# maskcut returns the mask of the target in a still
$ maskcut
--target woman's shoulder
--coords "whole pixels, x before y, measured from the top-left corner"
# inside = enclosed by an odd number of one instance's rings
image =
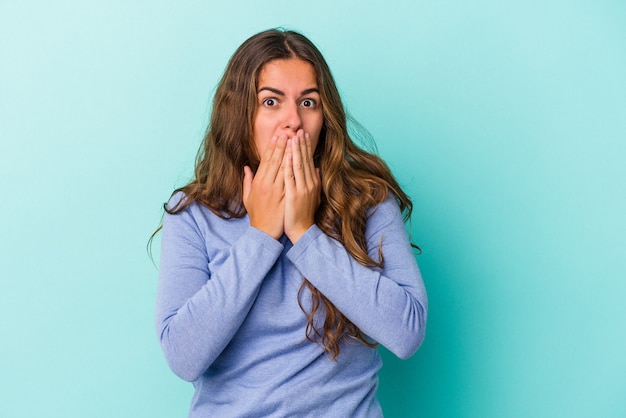
[[[165,205],[165,217],[168,218],[168,222],[180,222],[193,223],[200,229],[205,230],[209,229],[212,230],[232,227],[236,224],[244,222],[244,216],[234,217],[224,213],[217,213],[202,202],[191,197],[182,191],[175,191]]]
[[[168,213],[178,212],[182,208],[183,208],[187,205],[194,203],[189,201],[190,199],[187,194],[182,191],[175,191],[170,197],[168,201],[165,205],[165,208]]]
[[[165,216],[171,218],[191,218],[197,223],[204,223],[209,222],[210,219],[217,216],[205,205],[192,198],[182,191],[175,191],[165,205]]]
[[[176,192],[170,198],[166,205],[163,221],[164,236],[176,236],[180,238],[198,240],[208,252],[220,248],[224,245],[232,245],[245,231],[250,224],[246,217],[234,217],[220,216],[200,201],[193,199],[183,192]]]
[[[188,212],[192,214],[199,212],[202,213],[209,212],[213,213],[207,206],[189,196],[188,194],[182,191],[175,191],[169,199],[165,206],[166,212],[171,214],[175,214],[184,212]]]
[[[400,207],[398,201],[396,197],[393,193],[389,192],[385,198],[379,203],[372,207],[368,211],[368,219],[374,216],[379,217],[397,216],[400,215],[401,217]]]

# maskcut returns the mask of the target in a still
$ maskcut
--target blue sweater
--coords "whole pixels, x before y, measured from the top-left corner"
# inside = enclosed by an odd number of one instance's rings
[[[366,232],[369,255],[377,261],[381,241],[385,261],[382,269],[364,267],[354,260],[339,242],[329,237],[314,225],[293,246],[285,235],[279,241],[250,226],[248,217],[226,220],[218,217],[201,204],[194,202],[177,215],[164,214],[160,268],[156,313],[157,334],[169,366],[182,379],[193,382],[195,389],[189,417],[381,417],[382,412],[376,397],[378,382],[377,372],[382,365],[378,352],[355,340],[342,344],[341,353],[336,361],[331,360],[319,345],[305,340],[306,317],[298,305],[298,291],[305,277],[373,341],[379,342],[400,358],[407,358],[415,352],[424,338],[427,310],[426,292],[404,226],[399,208],[394,199],[389,198],[370,211]],[[303,307],[310,309],[310,294],[307,290],[302,296]],[[169,203],[173,205],[183,197],[178,193]]]

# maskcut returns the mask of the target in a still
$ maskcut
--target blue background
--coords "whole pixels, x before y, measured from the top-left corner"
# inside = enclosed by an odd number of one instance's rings
[[[300,30],[314,40],[329,61],[349,112],[371,132],[382,155],[416,203],[411,236],[425,250],[419,259],[431,300],[427,338],[420,352],[405,362],[385,352],[379,396],[388,417],[626,417],[626,220],[626,145],[626,5],[621,1],[394,1],[382,3],[361,1],[232,1],[213,4],[207,1],[0,1],[0,7],[0,408],[2,417],[185,417],[192,388],[169,372],[157,343],[152,319],[157,273],[146,253],[146,240],[160,222],[161,206],[173,189],[190,179],[195,154],[208,120],[211,96],[229,57],[243,40],[262,29],[279,26]]]

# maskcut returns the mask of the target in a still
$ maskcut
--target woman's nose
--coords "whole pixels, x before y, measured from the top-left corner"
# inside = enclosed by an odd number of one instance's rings
[[[294,132],[298,131],[301,127],[302,122],[301,119],[298,106],[294,104],[286,107],[285,111],[284,128],[290,130]]]

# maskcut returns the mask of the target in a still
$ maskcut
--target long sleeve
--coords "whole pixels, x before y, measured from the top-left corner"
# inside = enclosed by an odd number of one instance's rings
[[[427,298],[425,288],[406,233],[399,208],[394,199],[388,198],[375,208],[368,220],[366,230],[369,256],[376,260],[381,242],[384,261],[383,269],[365,267],[357,262],[339,242],[327,236],[316,225],[312,226],[288,252],[287,256],[300,272],[364,333],[384,346],[401,358],[408,358],[418,349],[424,338],[427,314]]]
[[[219,236],[224,232],[210,230],[212,224],[207,221],[207,211],[199,210],[199,205],[193,203],[180,213],[172,215],[166,213],[163,221],[161,255],[155,319],[158,336],[167,361],[173,371],[186,381],[194,381],[202,375],[232,339],[244,320],[255,300],[262,282],[282,252],[283,245],[260,231],[240,222],[236,228],[225,228],[230,237]],[[222,251],[207,250],[206,240],[216,241],[224,247]],[[216,217],[218,222],[230,222]],[[211,265],[217,266],[211,271]]]

